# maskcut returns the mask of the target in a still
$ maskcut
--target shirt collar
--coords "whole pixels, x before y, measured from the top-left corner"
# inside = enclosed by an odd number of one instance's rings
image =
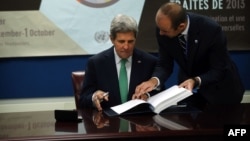
[[[187,16],[187,25],[185,29],[181,34],[185,35],[186,36],[187,36],[190,24],[190,20],[188,14]]]
[[[114,52],[115,60],[116,64],[119,64],[121,59],[117,54],[115,50],[115,49],[114,47]],[[128,59],[127,57],[127,62],[131,63],[132,61],[132,57],[131,55]]]

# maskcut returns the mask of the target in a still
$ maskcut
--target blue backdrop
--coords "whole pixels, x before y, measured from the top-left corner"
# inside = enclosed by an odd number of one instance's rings
[[[60,56],[58,57],[45,57],[23,58],[10,58],[0,59],[0,99],[23,98],[51,97],[69,96],[73,96],[73,90],[71,76],[71,71],[83,70],[85,69],[86,61],[91,56]],[[236,63],[239,69],[240,74],[243,82],[247,90],[250,90],[250,78],[249,74],[250,70],[250,51],[236,51],[234,52],[230,52],[232,58]],[[167,87],[176,84],[176,79],[178,66],[175,66],[175,70],[173,74],[170,79],[166,83]]]

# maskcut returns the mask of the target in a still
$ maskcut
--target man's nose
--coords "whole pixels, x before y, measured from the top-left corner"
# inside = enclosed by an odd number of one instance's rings
[[[129,45],[129,43],[125,42],[127,43],[124,43],[123,47],[124,49],[128,49]]]

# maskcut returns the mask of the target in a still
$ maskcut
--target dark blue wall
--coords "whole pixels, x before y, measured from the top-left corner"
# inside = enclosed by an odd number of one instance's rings
[[[72,71],[80,70],[84,70],[87,59],[91,56],[62,56],[58,57],[45,57],[23,58],[10,58],[0,59],[0,99],[19,98],[27,98],[46,97],[69,96],[73,96],[73,92],[71,76]],[[233,60],[235,61],[241,75],[242,80],[247,90],[250,90],[250,78],[249,74],[250,70],[250,51],[238,51],[236,52],[230,52]],[[175,71],[171,77],[166,83],[167,86],[170,86],[176,83],[176,77],[178,68],[175,65]]]

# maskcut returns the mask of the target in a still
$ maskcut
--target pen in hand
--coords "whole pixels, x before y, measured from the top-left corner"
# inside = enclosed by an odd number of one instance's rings
[[[104,97],[109,95],[109,92],[107,92],[103,94],[103,98]]]
[[[105,99],[107,102],[108,100],[109,92],[107,92],[103,94],[103,99]],[[102,101],[103,101],[103,100],[102,100]]]
[[[98,111],[102,111],[102,109],[101,104],[100,104],[103,100],[108,101],[108,98],[109,92],[104,92],[106,93],[99,91],[95,94],[95,98],[94,102],[95,106],[98,110]]]

